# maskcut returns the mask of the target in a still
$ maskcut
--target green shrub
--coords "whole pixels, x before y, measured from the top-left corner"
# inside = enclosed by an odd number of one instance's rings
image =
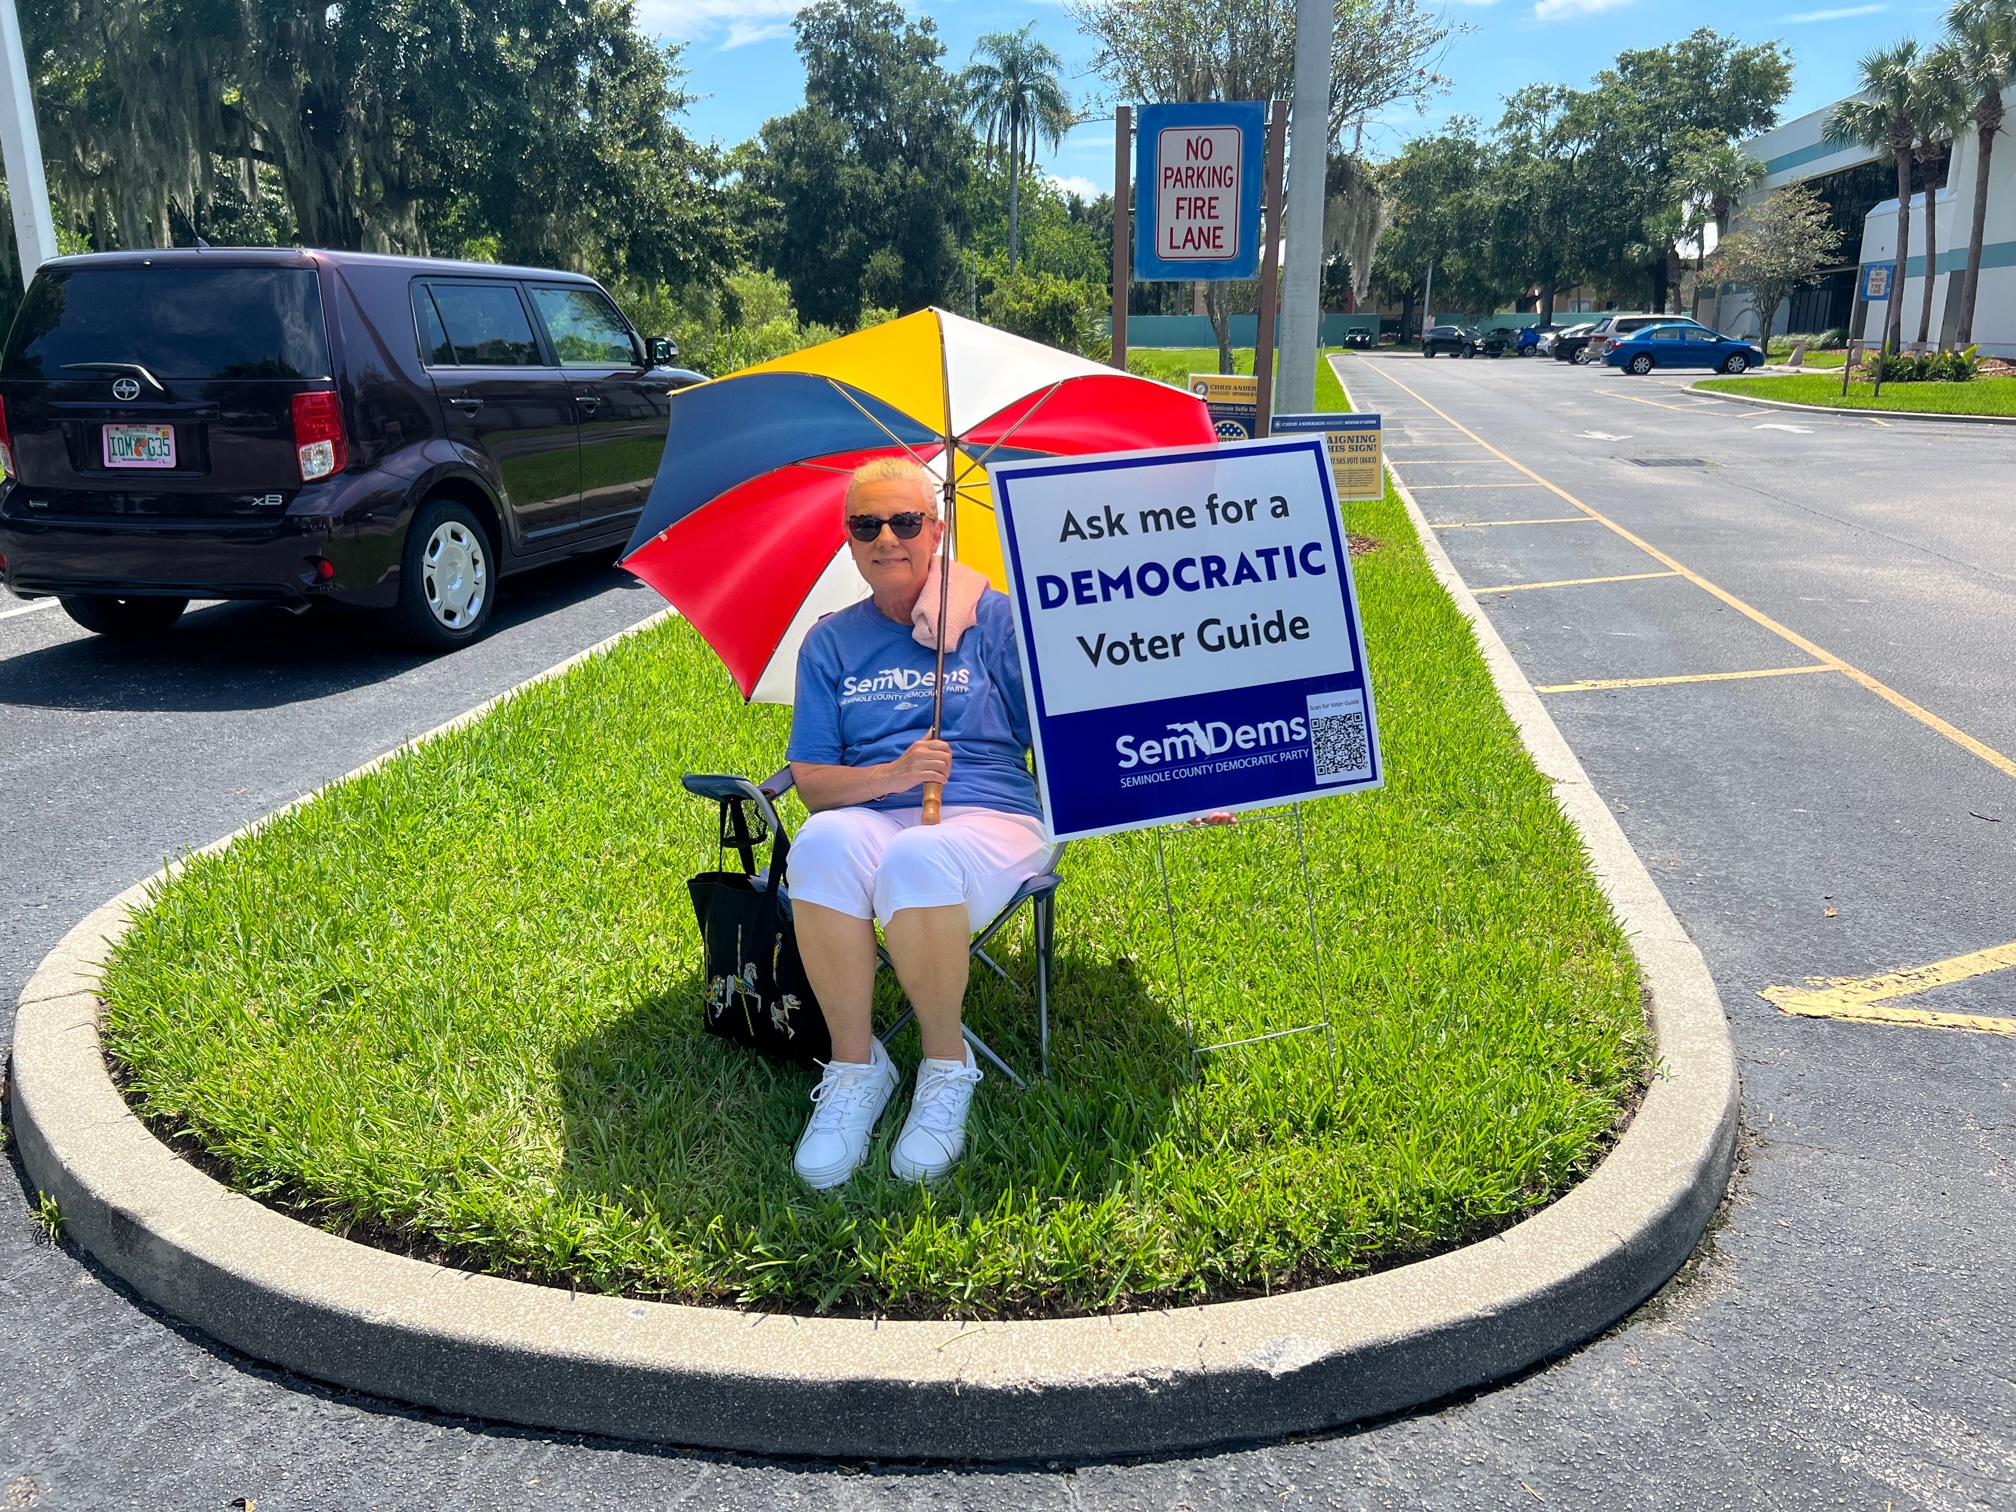
[[[1050,273],[1019,270],[1012,275],[999,275],[981,299],[981,315],[988,323],[1016,334],[1069,352],[1094,356],[1103,353],[1108,342],[1098,323],[1106,303],[1106,291],[1084,280],[1066,278]]]
[[[663,285],[619,292],[618,299],[628,317],[646,336],[669,335],[678,343],[680,365],[716,377],[831,339],[841,333],[823,324],[802,322],[793,304],[788,284],[776,274],[745,268],[727,276],[718,288],[696,288],[678,294]]]
[[[1980,362],[1973,346],[1963,351],[1913,354],[1879,354],[1870,364],[1871,375],[1887,383],[1937,382],[1965,382],[1974,380],[1980,373]]]

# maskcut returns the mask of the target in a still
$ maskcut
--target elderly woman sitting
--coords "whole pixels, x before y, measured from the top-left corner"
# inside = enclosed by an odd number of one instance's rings
[[[980,1072],[961,1032],[961,1005],[968,979],[968,942],[1048,857],[1036,788],[1025,761],[1030,735],[1023,680],[1007,597],[988,587],[980,595],[969,628],[950,615],[940,739],[929,738],[936,645],[934,618],[939,595],[932,566],[943,529],[933,479],[913,462],[881,458],[854,472],[844,503],[850,551],[873,596],[814,625],[800,651],[789,759],[799,794],[812,814],[791,848],[788,879],[802,960],[831,1032],[833,1054],[812,1094],[814,1110],[795,1151],[794,1169],[813,1188],[837,1187],[858,1169],[899,1078],[870,1021],[878,918],[900,983],[917,1013],[923,1054],[906,1122],[891,1152],[891,1170],[900,1180],[934,1180],[952,1169],[964,1153],[966,1116]],[[943,783],[941,824],[921,826],[923,784]],[[974,573],[955,568],[955,596],[971,604]]]

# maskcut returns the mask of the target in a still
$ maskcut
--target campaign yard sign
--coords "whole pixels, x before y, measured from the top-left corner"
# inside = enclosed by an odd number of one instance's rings
[[[1255,102],[1148,105],[1140,111],[1137,146],[1135,277],[1143,281],[1254,278],[1258,266],[1261,183],[1264,154],[1264,105]]]
[[[1031,704],[1037,769],[1050,836],[1059,841],[1380,786],[1384,772],[1357,608],[1324,440],[1309,436],[1075,458],[1014,461],[989,466]]]
[[[1381,415],[1365,413],[1310,413],[1272,416],[1269,433],[1275,436],[1317,434],[1324,436],[1328,448],[1335,494],[1340,501],[1376,500],[1384,497]]]
[[[1222,441],[1251,439],[1256,432],[1258,420],[1258,379],[1251,375],[1244,375],[1194,372],[1189,375],[1189,390],[1206,404],[1217,437]]]

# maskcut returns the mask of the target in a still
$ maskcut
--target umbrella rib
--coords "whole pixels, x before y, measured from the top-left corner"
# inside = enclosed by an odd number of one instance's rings
[[[1048,399],[1056,394],[1062,386],[1064,379],[1051,385],[1045,393],[1001,436],[983,452],[970,459],[977,465],[984,465],[987,456],[1002,446],[1047,403]]]
[[[846,387],[829,377],[826,381],[866,418],[906,452],[914,462],[921,466],[925,465],[925,460],[919,453],[858,401]]]

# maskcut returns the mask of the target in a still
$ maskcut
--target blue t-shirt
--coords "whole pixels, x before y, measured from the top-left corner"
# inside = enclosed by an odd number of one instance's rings
[[[886,618],[870,599],[824,618],[810,630],[799,652],[792,732],[786,754],[789,761],[858,767],[890,763],[930,730],[936,652],[914,640],[912,624]],[[945,690],[941,735],[954,752],[942,801],[1040,817],[1042,808],[1025,757],[1031,738],[1026,693],[1008,597],[990,587],[979,600],[976,623],[945,658]],[[864,805],[878,810],[921,807],[922,784]]]

